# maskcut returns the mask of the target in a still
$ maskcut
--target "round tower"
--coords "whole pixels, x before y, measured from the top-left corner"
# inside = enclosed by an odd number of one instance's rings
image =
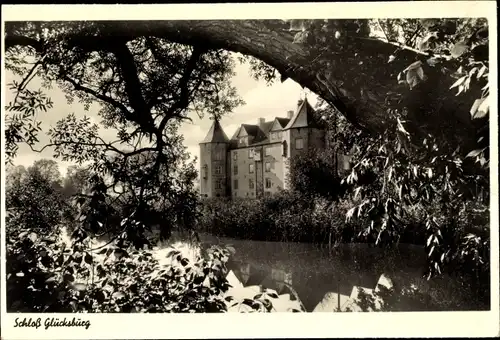
[[[200,193],[202,197],[223,197],[227,195],[228,179],[227,155],[229,146],[229,140],[222,128],[219,121],[215,119],[206,137],[200,144]]]

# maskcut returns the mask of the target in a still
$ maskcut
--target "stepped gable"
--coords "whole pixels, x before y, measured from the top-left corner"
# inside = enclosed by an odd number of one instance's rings
[[[200,144],[209,143],[229,143],[229,139],[222,128],[220,124],[219,120],[215,119],[211,127],[206,136]]]

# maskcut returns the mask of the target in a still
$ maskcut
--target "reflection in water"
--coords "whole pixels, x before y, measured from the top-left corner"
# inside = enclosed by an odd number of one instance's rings
[[[448,277],[427,281],[422,276],[425,265],[425,254],[422,248],[405,244],[394,250],[387,250],[371,247],[365,244],[353,244],[341,245],[332,252],[309,244],[253,241],[220,238],[209,235],[201,235],[202,246],[219,245],[232,245],[236,251],[228,264],[229,273],[228,278],[233,288],[227,293],[237,298],[251,298],[266,288],[274,289],[281,298],[273,302],[277,311],[288,311],[293,308],[309,312],[359,310],[355,302],[358,297],[359,288],[370,295],[380,290],[381,286],[398,288],[411,287],[419,291],[420,301],[404,297],[398,297],[394,310],[412,311],[421,310],[479,310],[470,291],[461,279]],[[380,305],[379,301],[375,301],[376,305]]]

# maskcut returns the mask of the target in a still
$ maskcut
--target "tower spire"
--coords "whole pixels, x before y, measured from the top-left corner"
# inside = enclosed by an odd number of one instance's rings
[[[228,143],[229,139],[222,128],[218,118],[214,116],[214,120],[206,136],[201,143]]]

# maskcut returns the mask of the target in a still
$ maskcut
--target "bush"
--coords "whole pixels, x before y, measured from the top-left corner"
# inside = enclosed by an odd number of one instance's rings
[[[119,248],[114,244],[104,246],[93,250],[84,243],[73,241],[70,245],[62,239],[60,230],[43,237],[41,233],[8,226],[7,260],[7,312],[218,312],[225,312],[232,306],[239,304],[246,304],[249,311],[271,311],[272,305],[265,295],[239,302],[232,297],[225,295],[229,287],[226,277],[228,272],[226,264],[231,254],[231,248],[212,247],[202,251],[191,259],[177,249],[172,249],[167,255],[166,264],[160,264],[151,251]]]
[[[345,222],[345,215],[348,205],[344,202],[332,202],[322,197],[309,198],[296,191],[283,191],[274,195],[260,199],[208,199],[203,201],[202,208],[198,225],[199,230],[221,236],[266,241],[302,242],[311,242],[321,244],[340,242],[351,242],[354,238],[354,225]]]

